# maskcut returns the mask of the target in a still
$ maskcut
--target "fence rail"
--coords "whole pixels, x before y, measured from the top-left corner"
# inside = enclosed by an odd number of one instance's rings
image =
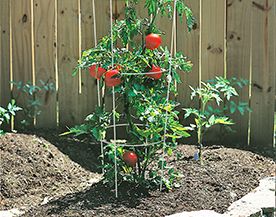
[[[6,105],[12,95],[17,91],[13,89],[10,80],[36,83],[40,80],[55,82],[57,87],[57,92],[48,96],[43,96],[43,111],[36,121],[36,126],[51,128],[79,123],[91,112],[96,104],[96,90],[95,83],[85,72],[76,77],[71,76],[72,71],[76,64],[82,50],[94,46],[93,31],[93,25],[97,26],[97,38],[99,39],[108,33],[109,25],[109,0],[95,0],[96,8],[96,23],[93,23],[92,0],[0,0],[1,31],[0,36],[1,53],[0,66],[1,71],[0,78],[0,105]],[[197,106],[189,100],[190,91],[188,85],[197,86],[202,81],[214,78],[214,76],[241,77],[250,81],[249,87],[243,89],[240,93],[241,100],[248,102],[254,112],[242,116],[237,114],[232,116],[236,123],[235,127],[236,133],[228,138],[228,142],[247,144],[258,146],[272,146],[273,142],[274,113],[275,101],[276,41],[276,0],[246,0],[242,1],[234,0],[186,0],[187,4],[191,7],[197,20],[197,24],[191,33],[187,33],[183,23],[178,20],[177,25],[177,50],[190,57],[194,65],[192,73],[182,75],[183,83],[178,86],[180,100],[183,106]],[[124,0],[114,0],[113,13],[120,19],[123,15]],[[172,22],[160,17],[157,22],[164,31],[170,32]],[[17,103],[22,106],[26,105],[26,98],[21,97]],[[170,33],[164,37],[164,44],[169,45]],[[146,15],[142,3],[138,10],[141,15]]]

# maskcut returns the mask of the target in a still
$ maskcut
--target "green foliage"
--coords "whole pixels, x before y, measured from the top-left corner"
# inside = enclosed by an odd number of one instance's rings
[[[102,107],[96,107],[96,111],[93,113],[88,115],[85,119],[85,123],[80,125],[75,126],[71,128],[69,128],[69,131],[62,134],[60,135],[64,135],[73,134],[77,136],[85,134],[91,135],[92,137],[98,141],[105,139],[106,135],[106,132],[107,128],[110,124],[112,116],[112,113],[104,111]],[[119,115],[117,112],[117,119]]]
[[[120,114],[116,113],[117,122],[127,123],[126,131],[128,144],[133,144],[133,147],[129,148],[117,147],[117,151],[112,141],[105,147],[106,151],[104,168],[105,172],[105,180],[109,183],[114,184],[114,160],[117,159],[119,175],[118,178],[119,182],[125,181],[129,181],[152,187],[157,185],[161,182],[160,166],[164,166],[166,178],[163,177],[166,188],[170,189],[179,176],[175,169],[169,167],[165,159],[160,158],[160,152],[163,148],[167,155],[172,156],[177,144],[177,139],[190,136],[186,127],[179,122],[179,113],[176,109],[178,103],[173,100],[166,101],[168,91],[176,95],[177,93],[175,85],[168,86],[168,79],[172,84],[181,82],[180,77],[180,73],[191,71],[192,64],[181,52],[177,52],[175,56],[172,56],[167,47],[162,47],[152,50],[146,48],[145,43],[145,37],[150,33],[164,34],[162,30],[157,27],[155,23],[156,19],[159,15],[172,18],[174,0],[145,0],[145,7],[148,11],[148,17],[140,18],[135,9],[140,0],[126,0],[125,15],[123,20],[116,20],[113,25],[112,33],[113,37],[109,36],[103,37],[99,42],[96,47],[83,51],[82,56],[73,74],[76,75],[80,69],[84,70],[94,65],[100,66],[106,70],[116,69],[120,65],[119,76],[121,80],[121,84],[115,87],[116,99],[116,105],[123,105],[123,110]],[[70,128],[68,132],[64,133],[63,135],[72,133],[76,135],[87,134],[91,135],[95,140],[99,141],[106,138],[106,132],[112,120],[112,113],[104,111],[105,106],[103,103],[96,111],[87,117],[84,124]],[[177,0],[176,5],[177,15],[181,18],[186,17],[187,25],[189,30],[193,27],[194,21],[191,10],[186,6],[182,0]],[[129,150],[134,151],[138,157],[137,167],[132,168],[123,161],[122,156],[124,152]],[[162,74],[161,79],[153,79],[147,76],[153,65],[161,68]],[[105,74],[99,79],[100,89],[103,89],[105,81]],[[149,144],[154,144],[147,147],[134,146],[136,144]],[[112,51],[111,49],[111,42],[115,43]],[[110,89],[104,93],[111,94]],[[122,45],[122,47],[116,46],[118,44]],[[112,55],[114,63],[112,66]],[[117,144],[123,141],[116,141]],[[162,142],[166,139],[166,143]]]
[[[15,100],[10,100],[12,101],[8,104],[7,108],[0,107],[0,127],[1,127],[3,123],[9,123],[11,119],[11,117],[16,115],[16,112],[21,111],[19,110],[23,110],[21,108],[16,105]],[[0,128],[0,135],[3,135],[5,133],[3,129]]]
[[[234,97],[238,97],[238,93],[235,87],[236,86],[241,88],[247,85],[247,81],[243,79],[239,79],[235,78],[228,79],[221,77],[215,77],[215,79],[207,82],[201,82],[201,87],[196,88],[190,87],[192,91],[191,94],[191,100],[195,99],[199,100],[200,104],[200,109],[192,108],[185,108],[185,113],[184,117],[187,118],[191,115],[195,117],[195,124],[191,124],[191,130],[197,130],[198,141],[199,147],[199,158],[201,159],[202,154],[201,152],[203,136],[209,128],[213,126],[218,124],[225,125],[231,125],[235,123],[226,116],[224,114],[229,112],[232,114],[238,110],[242,115],[246,110],[251,111],[247,103],[243,102],[238,102],[238,104],[231,100]],[[212,103],[216,103],[216,108],[212,107]]]
[[[45,82],[41,80],[40,80],[38,85],[34,85],[30,82],[23,83],[22,81],[17,82],[13,81],[11,82],[17,90],[18,92],[16,96],[13,97],[17,100],[23,95],[27,96],[27,102],[25,107],[21,106],[25,115],[26,119],[22,120],[21,123],[24,127],[31,125],[33,119],[40,115],[42,111],[41,110],[42,103],[41,96],[45,94],[45,101],[46,101],[51,93],[55,92],[55,84],[50,82]]]
[[[158,150],[162,149],[162,144],[158,144],[160,145],[145,147],[137,147],[129,148],[129,150],[135,151],[139,157],[138,167],[133,168],[125,164],[123,160],[123,154],[126,150],[122,147],[117,147],[116,151],[116,155],[118,175],[118,184],[119,184],[125,181],[132,182],[151,189],[155,189],[159,186],[161,179],[167,189],[170,190],[174,187],[178,187],[180,185],[176,182],[183,176],[172,167],[167,165],[167,161],[158,154]],[[114,173],[115,147],[112,143],[105,147],[105,160],[106,162],[103,167],[105,171],[104,177],[104,181],[111,186],[114,184],[115,175]],[[174,149],[176,145],[168,142],[166,150]],[[160,172],[162,164],[166,172],[165,176],[162,177]]]

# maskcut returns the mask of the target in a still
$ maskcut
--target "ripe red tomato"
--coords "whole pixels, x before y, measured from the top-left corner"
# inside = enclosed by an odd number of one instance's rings
[[[157,66],[153,65],[152,64],[152,68],[151,71],[148,72],[157,72],[153,74],[148,73],[148,74],[145,75],[151,78],[156,80],[161,78],[162,74],[161,68]]]
[[[132,167],[134,167],[136,165],[138,158],[135,152],[131,151],[126,151],[125,153],[124,151],[123,158],[124,162],[128,165]]]
[[[115,69],[113,70],[107,71],[105,75],[105,82],[106,86],[111,87],[113,87],[119,85],[121,82],[121,78],[114,78],[114,76],[119,74],[119,71]]]
[[[152,33],[148,35],[147,35],[145,39],[145,43],[146,47],[147,48],[151,50],[153,50],[157,48],[161,45],[162,41],[162,40],[161,36],[157,34]]]
[[[95,64],[93,64],[93,65],[89,67],[90,75],[90,76],[95,78],[99,80],[101,77],[106,71],[104,68],[100,67]]]

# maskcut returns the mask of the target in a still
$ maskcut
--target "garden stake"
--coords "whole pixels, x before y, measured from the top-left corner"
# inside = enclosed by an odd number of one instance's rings
[[[114,151],[115,155],[114,157],[115,171],[114,169],[115,175],[115,194],[116,198],[118,197],[118,193],[117,172],[117,156],[116,133],[116,115],[115,108],[116,110],[115,97],[115,90],[113,85],[112,90],[112,104],[113,110],[112,108],[113,116],[113,132],[114,146],[115,150]],[[113,21],[112,23],[113,15],[112,0],[110,0],[110,19],[111,43],[111,53],[112,69],[114,66],[114,59],[113,42]]]
[[[165,118],[164,133],[164,137],[162,151],[162,155],[161,172],[160,188],[160,192],[162,189],[164,172],[164,158],[165,154],[166,138],[167,131],[168,117],[168,112],[166,109]],[[171,45],[171,57],[173,53],[173,48],[174,38],[173,36],[175,32],[174,29],[175,31],[176,22],[175,24],[176,8],[176,0],[174,0],[174,10],[172,30]],[[170,58],[169,69],[169,73],[167,77],[168,86],[166,100],[166,105],[168,104],[170,92],[170,86],[172,78],[171,75],[172,71],[171,73],[172,63]]]
[[[94,45],[96,48],[97,44],[97,37],[96,24],[95,7],[95,2],[96,1],[92,0],[92,6],[93,18],[93,22],[94,26],[93,24],[94,40]],[[102,170],[102,174],[104,174],[104,156],[103,143],[101,139],[100,143],[101,147],[101,158]],[[100,82],[97,78],[97,96],[98,104],[99,108],[101,106],[101,102],[100,97],[101,99],[100,92]]]

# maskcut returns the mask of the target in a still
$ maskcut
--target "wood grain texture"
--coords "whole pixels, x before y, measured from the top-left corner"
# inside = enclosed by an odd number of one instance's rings
[[[224,76],[224,57],[225,47],[224,43],[225,37],[225,31],[226,1],[216,0],[202,0],[202,10],[201,39],[201,47],[202,45],[201,58],[202,67],[201,76],[201,80],[205,81],[209,79],[213,79],[216,76]]]
[[[235,77],[250,80],[250,68],[251,60],[250,62],[251,48],[251,5],[252,3],[249,1],[228,1],[227,10],[227,74],[227,78]],[[237,111],[236,113],[230,116],[236,124],[232,128],[236,132],[227,135],[227,143],[248,145],[248,141],[249,114],[247,111],[243,116]],[[249,85],[241,89],[238,87],[239,97],[234,100],[237,104],[239,100],[240,101],[247,102],[249,105]]]
[[[88,70],[82,70],[81,73],[81,96],[80,94],[81,102],[81,114],[80,114],[83,120],[89,113],[90,113],[94,111],[97,104],[97,91],[96,80],[93,78],[89,76],[89,74]],[[93,21],[93,8],[92,1],[90,0],[83,0],[80,2],[81,18],[81,51],[86,50],[91,48],[95,46],[94,33],[93,27],[96,25]]]
[[[41,85],[40,80],[44,82],[51,83],[56,83],[55,61],[56,57],[56,49],[55,26],[55,1],[51,0],[34,0],[34,38],[35,60],[35,76],[37,85]],[[43,95],[38,95],[42,103],[41,114],[37,117],[36,126],[46,128],[51,127],[55,127],[57,124],[56,96],[56,93],[51,92],[43,92]]]
[[[31,38],[32,32],[31,1],[29,0],[11,0],[11,8],[12,42],[12,67],[13,81],[17,82],[21,81],[24,83],[33,82],[32,69],[32,42]],[[13,95],[17,100],[17,104],[21,107],[26,109],[28,104],[30,97],[25,94],[21,93],[14,88],[13,89]],[[15,126],[19,126],[21,120],[26,119],[21,111],[16,117],[15,122]]]
[[[0,106],[2,106],[6,107],[6,106],[10,99],[10,1],[8,0],[1,0],[0,3],[0,11],[1,9],[0,18],[0,50],[1,54],[0,61]]]
[[[251,114],[250,139],[250,144],[256,146],[272,146],[273,142],[274,106],[275,88],[275,70],[276,66],[275,59],[275,45],[276,47],[275,34],[276,19],[275,12],[276,2],[273,0],[254,0],[251,5],[252,13],[252,23],[253,21],[252,30],[252,83],[251,104],[253,112]]]
[[[78,0],[58,0],[57,3],[57,24],[58,26],[57,37],[58,79],[58,94],[59,116],[59,122],[60,126],[71,126],[81,122],[82,120],[79,114],[81,109],[79,94],[79,83],[78,76],[72,77],[72,73],[77,64],[77,60],[79,59],[79,27]]]
[[[185,0],[187,6],[191,9],[196,20],[196,25],[194,25],[194,29],[189,32],[186,25],[186,19],[180,20],[179,18],[177,21],[177,52],[182,52],[193,64],[192,71],[188,73],[184,72],[180,72],[182,83],[177,85],[178,92],[177,101],[181,103],[181,105],[179,109],[180,113],[180,119],[182,123],[186,126],[194,122],[194,118],[191,117],[187,119],[184,119],[184,111],[181,109],[184,108],[199,107],[199,103],[195,100],[191,100],[190,95],[191,97],[191,90],[189,86],[195,87],[199,87],[200,67],[199,68],[200,60],[200,52],[199,54],[200,48],[200,30],[201,26],[200,19],[201,14],[200,13],[200,0]],[[191,143],[195,143],[197,138],[196,132],[191,132],[192,136],[186,139],[185,138],[185,142]]]
[[[177,50],[183,53],[193,63],[193,67],[190,73],[181,72],[181,77],[182,83],[178,85],[179,96],[178,98],[182,106],[187,107],[198,107],[198,103],[190,100],[190,96],[191,90],[188,86],[197,87],[199,84],[199,49],[200,30],[201,26],[200,21],[200,0],[186,0],[187,7],[190,7],[196,20],[195,30],[194,28],[190,33],[186,26],[186,20],[178,20],[177,25]]]
[[[217,76],[224,76],[225,72],[225,52],[226,48],[225,46],[226,24],[226,1],[216,0],[202,0],[201,9],[202,13],[201,26],[201,64],[201,73],[200,77],[201,81],[206,81],[210,79],[214,79],[216,75]],[[221,143],[222,137],[221,130],[221,126],[217,125],[208,130],[208,131],[205,135],[204,141],[207,143]],[[210,106],[216,107],[215,102]]]

